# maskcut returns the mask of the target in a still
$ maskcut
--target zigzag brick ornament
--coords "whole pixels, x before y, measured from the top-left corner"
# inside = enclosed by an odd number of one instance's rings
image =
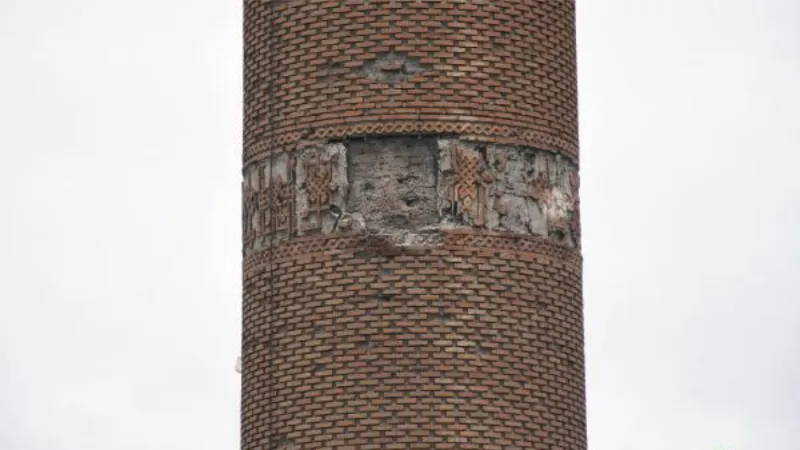
[[[586,450],[586,434],[574,0],[245,0],[244,5],[244,133],[242,198],[243,244],[243,302],[241,446],[242,450],[304,449],[499,449]]]

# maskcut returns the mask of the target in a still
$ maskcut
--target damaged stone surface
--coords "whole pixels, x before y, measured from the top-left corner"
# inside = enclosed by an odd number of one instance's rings
[[[355,211],[364,222],[363,230],[371,234],[381,236],[395,245],[404,246],[432,245],[442,240],[438,225],[436,182],[436,158],[437,140],[431,137],[390,137],[348,141],[348,175],[351,182],[347,205],[347,212]]]
[[[436,140],[432,138],[387,138],[348,142],[349,160],[348,174],[351,181],[347,210],[360,212],[370,227],[404,230],[418,230],[438,224],[436,181]]]
[[[325,144],[307,148],[302,151],[271,156],[249,165],[244,169],[243,194],[243,245],[245,254],[263,249],[272,243],[295,236],[320,232],[331,233],[345,205],[348,187],[346,168],[346,148],[341,144]]]
[[[299,235],[318,232],[329,233],[333,230],[345,207],[348,190],[347,163],[346,149],[343,144],[329,144],[319,147],[313,147],[305,149],[297,155],[295,187],[297,198],[297,230]]]
[[[439,168],[438,187],[439,210],[442,223],[550,237],[569,246],[579,245],[578,190],[578,169],[569,161],[556,154],[526,148],[464,141],[456,139],[441,139],[438,143]]]
[[[322,143],[264,159],[245,168],[243,187],[243,229],[245,254],[289,237],[320,233],[347,232],[378,236],[396,246],[431,246],[441,242],[444,229],[477,228],[547,237],[572,247],[579,246],[580,234],[577,167],[568,160],[553,153],[528,148],[431,137],[382,137],[336,143]]]
[[[266,159],[255,165],[251,165],[245,170],[243,188],[244,241],[245,247],[260,250],[267,244],[264,238],[267,234],[288,238],[292,233],[294,221],[294,195],[292,181],[294,171],[292,158],[288,155],[280,154]]]

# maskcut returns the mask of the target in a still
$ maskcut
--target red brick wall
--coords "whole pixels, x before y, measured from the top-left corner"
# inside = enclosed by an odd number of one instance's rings
[[[574,0],[246,0],[245,5],[245,159],[290,146],[302,139],[339,138],[344,136],[407,133],[452,133],[474,136],[484,141],[511,143],[558,151],[577,161],[578,152]],[[378,75],[395,78],[393,83],[365,75],[389,51],[422,67],[405,75],[389,66]]]
[[[243,448],[425,449],[440,448],[485,449],[586,449],[581,286],[581,259],[578,253],[539,238],[469,232],[448,233],[442,248],[402,249],[371,239],[345,234],[294,239],[245,262],[243,373]]]

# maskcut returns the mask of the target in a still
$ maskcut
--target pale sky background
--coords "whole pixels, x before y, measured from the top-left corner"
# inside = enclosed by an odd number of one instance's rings
[[[0,450],[238,450],[239,378],[234,369],[240,335],[241,2],[237,0],[0,0],[0,439]],[[590,450],[800,450],[800,445],[800,157],[800,0],[578,0],[578,14],[589,427]]]

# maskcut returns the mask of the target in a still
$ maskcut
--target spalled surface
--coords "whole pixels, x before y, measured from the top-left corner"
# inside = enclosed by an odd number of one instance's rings
[[[360,213],[369,228],[380,230],[415,231],[438,225],[436,179],[436,159],[437,139],[409,137],[360,140],[353,140],[347,143],[349,159],[349,175],[352,182],[346,211]]]

